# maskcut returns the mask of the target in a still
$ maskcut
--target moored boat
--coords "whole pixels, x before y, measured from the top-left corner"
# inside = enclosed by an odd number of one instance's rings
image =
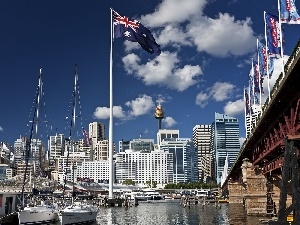
[[[61,225],[69,225],[74,224],[72,225],[79,224],[90,224],[95,223],[98,212],[98,207],[97,207],[90,205],[85,205],[80,203],[79,205],[74,205],[68,206],[59,212],[59,218]]]
[[[148,202],[150,200],[163,200],[163,196],[158,192],[154,190],[149,190],[144,193],[144,194],[147,198]]]
[[[72,193],[72,203],[64,207],[59,213],[59,218],[61,225],[90,224],[95,223],[98,212],[98,207],[88,204],[81,202],[74,202],[75,192],[75,184],[74,175],[75,177],[74,170],[75,170],[74,165],[74,158],[72,159],[73,164],[70,169],[72,172],[72,176],[73,180],[72,185],[73,192]],[[78,81],[77,65],[75,71],[75,82],[73,94],[74,100],[73,98],[74,103],[76,101],[77,89],[79,90]],[[75,125],[76,117],[74,112],[72,114],[72,120],[70,128],[70,137],[75,137],[72,134],[72,130]],[[62,196],[64,202],[64,198],[67,184],[67,176],[64,176],[64,184]],[[72,146],[74,153],[75,151],[75,143],[74,138],[70,138],[68,146]],[[68,164],[70,147],[67,148],[68,153],[67,158],[67,166]],[[73,104],[73,112],[77,109],[75,108],[76,104]],[[67,175],[68,169],[66,170],[65,175]],[[62,203],[65,204],[65,202]]]
[[[18,216],[19,222],[20,225],[39,224],[56,224],[58,221],[58,214],[57,209],[51,206],[41,205],[39,206],[32,206],[26,207],[18,212]]]

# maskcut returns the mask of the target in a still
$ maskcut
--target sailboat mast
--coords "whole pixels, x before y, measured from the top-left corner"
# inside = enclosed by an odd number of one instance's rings
[[[37,138],[39,122],[40,101],[42,94],[42,68],[40,68],[40,72],[38,88],[37,104],[36,109],[36,120],[32,122],[35,123],[35,144],[34,153],[31,152],[32,156],[32,161],[34,164],[34,168],[33,166],[34,171],[33,172],[33,177],[36,173],[36,169],[35,164],[36,158],[38,137]],[[40,164],[39,162],[38,166]]]
[[[75,131],[76,113],[76,98],[77,86],[78,76],[77,63],[75,66],[75,78],[73,94],[73,104],[72,102],[73,107],[71,123],[69,134],[69,144],[67,150],[66,167],[64,179],[63,197],[63,201],[64,199],[65,191],[67,179],[67,172],[69,165],[69,159],[70,147],[72,148],[73,156],[74,157],[74,150],[75,140],[74,142],[75,137],[74,135]],[[74,188],[74,158],[73,159],[72,166],[69,167],[72,169],[73,181],[73,189],[72,200],[73,202]]]
[[[75,134],[76,128],[76,103],[77,95],[76,97],[77,90],[78,74],[77,64],[75,67],[75,77],[74,92],[73,97],[74,95],[73,106],[73,135],[76,135]],[[72,144],[74,145],[73,148],[73,156],[74,154],[75,142]],[[75,139],[75,136],[74,136],[74,138],[72,139]]]
[[[41,72],[42,70],[40,68],[39,81],[38,90],[37,92],[35,104],[35,109],[33,114],[32,125],[31,127],[29,140],[28,142],[26,138],[25,141],[26,141],[25,150],[25,169],[23,178],[23,182],[21,195],[22,201],[22,206],[23,208],[25,204],[24,200],[24,193],[26,182],[26,177],[28,169],[28,163],[31,151],[31,146],[33,135],[34,125],[37,120],[38,108],[38,104],[40,97],[39,98],[40,93],[40,90],[42,82],[41,80],[42,80]],[[37,129],[36,130],[37,132]]]

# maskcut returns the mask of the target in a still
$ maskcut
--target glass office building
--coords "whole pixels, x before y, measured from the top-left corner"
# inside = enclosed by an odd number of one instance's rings
[[[179,183],[194,182],[198,181],[198,158],[197,148],[195,148],[192,140],[188,138],[166,138],[161,142],[160,149],[173,154],[173,183]]]
[[[216,183],[220,183],[225,163],[226,156],[228,153],[229,161],[229,170],[235,161],[240,150],[239,133],[239,126],[238,119],[228,116],[223,114],[215,113],[215,119],[211,126],[211,141],[212,163],[212,178],[218,182]]]

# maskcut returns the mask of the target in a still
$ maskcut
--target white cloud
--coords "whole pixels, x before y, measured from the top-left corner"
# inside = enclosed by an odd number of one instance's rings
[[[122,60],[124,64],[125,69],[128,74],[132,74],[139,79],[143,81],[145,85],[154,85],[165,86],[171,89],[179,91],[183,91],[190,87],[198,82],[197,77],[203,73],[199,65],[194,66],[190,65],[186,65],[181,68],[178,67],[178,63],[180,62],[179,58],[177,57],[177,53],[163,52],[162,54],[154,59],[149,61],[145,64],[139,64],[141,60],[138,56],[132,53],[125,56]]]
[[[116,118],[123,120],[123,121],[132,119],[136,117],[144,115],[155,109],[155,105],[153,100],[151,96],[148,96],[144,94],[133,100],[125,102],[125,106],[129,109],[126,111],[121,107],[123,106],[114,106],[113,109],[113,116]],[[110,117],[110,108],[108,107],[97,107],[94,113],[93,114],[95,119],[109,119]]]
[[[156,85],[169,88],[173,90],[183,91],[197,83],[197,76],[204,74],[199,65],[182,65],[182,61],[178,56],[176,52],[171,52],[163,50],[170,46],[176,48],[171,51],[180,51],[182,47],[187,46],[199,52],[205,52],[213,56],[221,57],[245,55],[254,51],[256,44],[256,37],[252,27],[252,22],[250,18],[246,18],[243,20],[237,20],[232,16],[227,13],[220,13],[214,18],[210,18],[203,14],[204,7],[211,2],[207,0],[189,0],[188,2],[180,0],[163,0],[156,8],[153,13],[142,16],[139,20],[147,27],[149,27],[157,42],[162,48],[162,54],[146,63],[142,63],[141,59],[133,53],[129,54],[123,58],[124,67],[128,74],[132,74],[146,85]],[[132,49],[140,48],[139,44],[127,41],[125,41],[126,51],[128,53],[132,52]],[[216,101],[223,101],[222,98],[218,100],[221,96],[216,93],[215,98]]]
[[[168,25],[161,31],[159,33],[158,37],[156,38],[156,42],[160,44],[161,46],[165,46],[169,44],[175,47],[179,47],[181,45],[191,46],[192,44],[193,43],[189,40],[187,35],[181,27],[177,27],[173,25]]]
[[[233,91],[235,87],[234,85],[226,82],[216,82],[212,87],[210,91],[209,95],[213,97],[214,100],[218,102],[223,101],[229,98]]]
[[[207,0],[191,0],[187,1],[177,0],[163,0],[156,8],[154,13],[146,15],[141,17],[141,22],[145,25],[149,27],[161,27],[167,25],[165,24],[174,23],[178,23],[183,22],[188,20],[193,16],[199,14],[201,14],[204,7],[207,3]]]
[[[209,97],[208,94],[204,93],[205,92],[201,92],[197,94],[195,102],[197,106],[198,105],[202,108],[203,108],[207,105]]]
[[[202,91],[201,92],[197,94],[195,102],[197,106],[198,105],[202,108],[204,108],[207,104],[209,99],[213,99],[218,102],[223,101],[229,98],[232,94],[236,87],[234,85],[227,82],[216,82],[212,87],[208,88],[206,93]]]
[[[100,119],[106,119],[110,118],[110,108],[106,107],[97,107],[94,113],[93,114],[95,118]],[[126,117],[126,113],[123,110],[121,106],[113,106],[113,116],[117,118],[121,119]]]
[[[256,36],[251,26],[252,22],[250,18],[246,18],[243,20],[236,20],[234,16],[232,16],[227,13],[220,13],[214,18],[210,18],[203,14],[203,9],[210,2],[207,0],[190,0],[187,2],[180,0],[165,0],[160,4],[158,5],[153,13],[141,17],[141,22],[146,26],[152,28],[157,28],[159,31],[154,34],[156,41],[163,46],[169,45],[176,46],[181,45],[190,46],[195,45],[199,52],[206,52],[211,55],[221,57],[232,55],[240,56],[251,52],[255,49],[256,43]]]
[[[0,131],[3,131],[3,129],[0,125]]]
[[[145,95],[143,95],[139,97],[134,100],[126,102],[125,105],[131,109],[129,112],[130,115],[134,117],[140,116],[145,114],[149,113],[149,111],[154,109],[155,107],[155,105],[151,97],[144,94]]]
[[[177,124],[177,122],[171,117],[167,117],[162,120],[162,121],[165,125],[167,128],[173,127],[173,126]]]
[[[254,36],[254,32],[251,27],[251,20],[252,19],[248,18],[243,21],[236,21],[234,17],[226,13],[222,14],[220,13],[218,17],[214,19],[213,18],[203,17],[198,20],[194,20],[188,25],[187,30],[189,36],[196,46],[199,52],[204,51],[211,55],[222,57],[233,55],[239,56],[244,55],[254,50],[256,42],[256,37]]]
[[[244,113],[245,105],[244,100],[242,99],[238,99],[240,100],[237,100],[233,102],[231,101],[227,102],[224,108],[224,114],[228,115],[229,116],[235,116],[239,114]]]

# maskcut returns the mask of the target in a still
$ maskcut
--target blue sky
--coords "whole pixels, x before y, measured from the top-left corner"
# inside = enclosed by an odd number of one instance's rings
[[[39,67],[43,68],[44,112],[47,118],[48,132],[42,135],[55,135],[56,131],[68,135],[70,105],[74,83],[74,67],[78,63],[80,93],[81,117],[78,123],[88,129],[89,122],[98,121],[106,124],[106,136],[108,140],[109,120],[109,78],[110,68],[109,64],[110,44],[110,7],[121,15],[140,20],[142,24],[151,30],[162,51],[159,57],[146,52],[136,43],[115,39],[113,45],[113,69],[114,133],[113,138],[115,142],[142,137],[156,139],[158,124],[154,117],[155,106],[160,102],[166,114],[161,127],[168,129],[179,129],[181,138],[192,138],[192,128],[198,124],[211,124],[214,119],[214,112],[223,113],[239,119],[241,140],[245,137],[243,88],[248,85],[248,75],[251,68],[251,59],[256,57],[256,39],[264,40],[264,11],[277,15],[277,0],[233,0],[229,1],[219,0],[160,0],[128,0],[124,1],[116,0],[30,0],[26,1],[2,0],[0,4],[0,74],[1,78],[0,95],[1,104],[0,117],[0,140],[12,144],[19,136],[28,135],[28,122],[32,117],[32,108],[38,81]],[[300,25],[283,25],[285,34],[285,55],[290,55],[300,36]],[[275,82],[280,70],[279,60],[274,63],[276,68],[270,85]],[[300,3],[296,0],[296,7],[300,9]]]

